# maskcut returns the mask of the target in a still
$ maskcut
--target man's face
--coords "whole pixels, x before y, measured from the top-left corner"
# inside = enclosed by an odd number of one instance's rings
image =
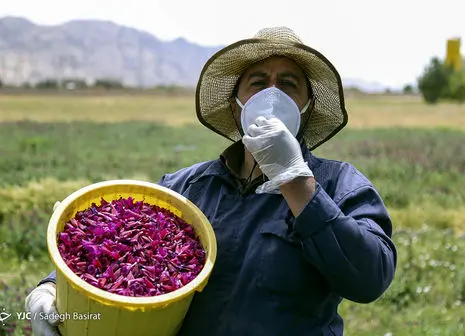
[[[271,57],[263,61],[255,64],[245,71],[240,80],[237,93],[237,97],[244,106],[248,99],[261,90],[274,86],[284,92],[294,100],[300,110],[303,108],[309,99],[307,86],[306,77],[302,69],[293,61],[284,57]],[[240,128],[241,123],[240,120],[241,109],[237,104],[234,99],[231,99],[231,106],[236,124]]]

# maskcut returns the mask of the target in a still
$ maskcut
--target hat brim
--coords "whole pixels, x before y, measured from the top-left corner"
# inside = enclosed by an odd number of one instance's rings
[[[314,106],[307,123],[302,130],[302,136],[309,148],[314,149],[334,136],[347,124],[348,118],[344,100],[342,81],[335,67],[319,52],[303,44],[291,42],[278,42],[265,39],[252,38],[239,41],[224,48],[213,55],[205,64],[200,75],[196,90],[196,111],[199,121],[208,128],[232,141],[240,140],[241,136],[233,117],[230,105],[230,99],[237,81],[246,69],[258,62],[273,56],[284,56],[296,62],[306,74],[311,84],[315,99]]]

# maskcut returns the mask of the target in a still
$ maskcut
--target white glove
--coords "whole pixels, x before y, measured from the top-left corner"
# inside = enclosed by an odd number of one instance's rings
[[[303,176],[313,177],[314,175],[303,158],[301,148],[298,141],[287,128],[283,122],[276,118],[267,119],[263,117],[258,117],[255,122],[247,129],[247,133],[242,140],[245,146],[250,152],[257,162],[262,172],[267,176],[269,180],[257,188],[256,193],[279,193],[279,187],[295,179],[296,177]]]
[[[31,313],[31,325],[34,336],[59,336],[60,334],[56,326],[61,322],[58,318],[53,318],[59,316],[56,307],[56,289],[54,285],[50,283],[44,283],[35,288],[26,298],[25,303],[25,307],[26,311]]]

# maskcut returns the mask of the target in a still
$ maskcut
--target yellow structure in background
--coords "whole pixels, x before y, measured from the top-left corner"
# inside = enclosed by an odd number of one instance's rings
[[[460,46],[461,42],[460,38],[455,38],[457,39],[449,39],[447,42],[447,50],[446,59],[445,61],[446,65],[451,65],[455,71],[459,70],[462,66],[462,59],[460,53]]]

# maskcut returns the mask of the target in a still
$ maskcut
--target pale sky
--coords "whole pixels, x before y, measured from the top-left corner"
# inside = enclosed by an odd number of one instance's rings
[[[103,19],[149,32],[164,41],[180,37],[202,45],[228,44],[244,38],[250,38],[260,29],[264,27],[283,25],[293,29],[306,44],[320,51],[335,65],[343,78],[358,78],[368,81],[375,81],[393,87],[400,87],[407,83],[414,83],[432,56],[445,57],[447,39],[461,36],[462,42],[461,54],[465,53],[465,0],[391,0],[387,1],[365,0],[285,0],[281,1],[271,0],[262,1],[246,0],[223,1],[215,0],[178,1],[160,0],[19,0],[5,1],[0,5],[0,17],[8,15],[25,17],[37,24],[55,25],[73,19]]]

